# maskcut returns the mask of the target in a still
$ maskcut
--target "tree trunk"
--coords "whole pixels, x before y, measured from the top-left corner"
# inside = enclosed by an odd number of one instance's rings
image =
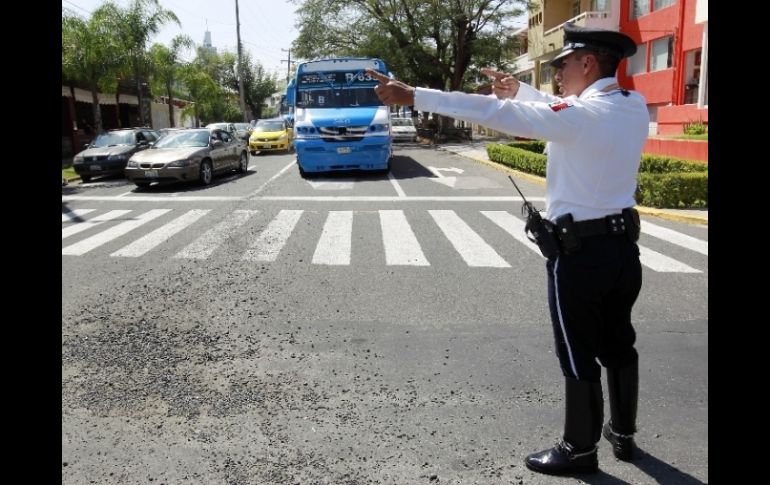
[[[175,127],[173,107],[173,101],[171,87],[171,83],[167,81],[166,85],[167,93],[167,100],[169,107],[169,120],[171,128]]]
[[[146,126],[144,114],[143,103],[143,96],[141,82],[140,69],[137,61],[134,67],[136,84],[138,101],[140,126]]]
[[[95,130],[97,134],[103,131],[101,115],[99,102],[98,97],[98,88],[96,83],[92,81],[92,105],[94,117]]]
[[[115,125],[119,128],[122,128],[121,119],[120,121],[119,94],[119,87],[116,91],[115,95],[116,99],[116,111],[117,125]]]

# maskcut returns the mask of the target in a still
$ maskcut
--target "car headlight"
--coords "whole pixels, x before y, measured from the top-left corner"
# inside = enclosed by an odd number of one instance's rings
[[[139,166],[139,165],[136,161],[130,160],[127,165],[127,168],[138,168]]]
[[[117,155],[110,155],[107,160],[110,161],[122,161],[126,159],[126,158],[125,154],[121,154]]]
[[[193,164],[195,160],[187,159],[182,159],[184,160],[179,160],[171,162],[172,163],[167,164],[167,167],[187,167]]]
[[[279,142],[280,140],[284,140],[288,138],[288,134],[285,134],[285,133],[278,138]]]
[[[80,164],[84,163],[84,158],[81,156],[75,156],[73,159],[73,164]]]

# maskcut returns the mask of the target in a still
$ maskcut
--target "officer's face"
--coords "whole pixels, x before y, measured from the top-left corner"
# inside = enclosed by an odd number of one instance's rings
[[[578,57],[578,53],[573,53],[564,58],[554,77],[559,87],[559,94],[563,96],[579,95],[587,85],[585,81],[586,80],[585,67],[583,56]]]

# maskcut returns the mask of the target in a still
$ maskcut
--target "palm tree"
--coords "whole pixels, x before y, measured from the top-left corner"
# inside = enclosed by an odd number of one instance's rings
[[[177,35],[172,40],[170,48],[160,44],[154,44],[150,50],[150,56],[153,74],[154,85],[156,83],[166,92],[169,112],[170,127],[175,127],[173,107],[173,99],[172,86],[178,77],[179,69],[179,61],[182,48],[189,48],[193,46],[193,41],[189,36],[183,35]]]
[[[146,48],[151,36],[158,33],[163,25],[172,20],[181,27],[181,23],[174,12],[163,8],[157,0],[132,0],[129,6],[124,9],[110,1],[101,6],[109,13],[109,18],[113,28],[122,41],[130,62],[136,84],[139,107],[140,123],[146,125],[143,100],[142,79],[147,70],[148,62]]]
[[[85,83],[91,91],[94,122],[96,131],[100,133],[103,129],[98,94],[100,89],[108,90],[112,87],[121,62],[121,56],[122,50],[119,45],[119,41],[110,28],[105,18],[105,12],[100,7],[86,20],[66,9],[62,16],[62,73],[64,78]]]

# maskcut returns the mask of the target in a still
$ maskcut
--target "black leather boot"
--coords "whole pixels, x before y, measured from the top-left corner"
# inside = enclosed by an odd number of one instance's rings
[[[554,475],[565,475],[581,473],[595,473],[598,469],[598,461],[596,444],[600,438],[603,418],[603,404],[601,382],[580,381],[565,376],[566,383],[565,404],[565,422],[563,439],[553,448],[529,455],[525,460],[526,467],[537,472]]]
[[[631,461],[635,447],[633,435],[636,431],[636,423],[638,396],[638,358],[631,364],[622,368],[607,369],[608,390],[610,405],[610,421],[603,427],[603,435],[612,445],[615,457],[624,461]]]

